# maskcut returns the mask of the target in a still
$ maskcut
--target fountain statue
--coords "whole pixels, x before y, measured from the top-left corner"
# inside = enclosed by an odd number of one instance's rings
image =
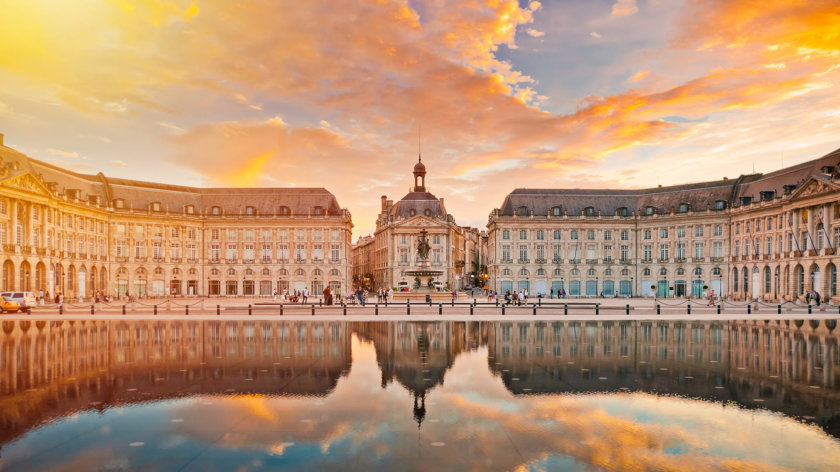
[[[406,276],[414,278],[414,291],[419,292],[431,292],[435,291],[434,280],[443,274],[443,271],[437,270],[431,270],[429,267],[429,255],[431,247],[428,238],[428,233],[425,228],[422,229],[418,238],[416,248],[418,265],[416,270],[408,270],[404,272]]]

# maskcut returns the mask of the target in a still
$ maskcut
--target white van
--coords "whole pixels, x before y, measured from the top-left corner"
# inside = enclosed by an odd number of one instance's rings
[[[27,307],[32,307],[37,306],[37,298],[33,292],[0,292],[0,296],[2,296],[8,300],[13,300],[19,303],[21,307],[21,309],[25,309]]]

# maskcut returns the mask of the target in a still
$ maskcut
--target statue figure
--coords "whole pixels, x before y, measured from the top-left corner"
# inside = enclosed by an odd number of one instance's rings
[[[427,231],[424,229],[422,229],[417,244],[417,253],[420,260],[427,260],[429,255],[430,247],[427,236]]]

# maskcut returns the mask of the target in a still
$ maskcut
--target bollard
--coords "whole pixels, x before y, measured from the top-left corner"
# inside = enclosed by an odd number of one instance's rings
[[[541,297],[538,297],[538,304],[541,308]]]
[[[319,299],[319,307],[322,306],[323,300],[321,299]]]
[[[378,304],[375,304],[375,315],[376,317],[379,313],[379,309]]]
[[[811,314],[812,312],[812,307],[809,303],[808,308],[808,314]]]
[[[61,316],[64,312],[64,308],[62,304],[60,307],[59,305],[59,313]],[[123,314],[125,314],[125,310],[123,307]]]
[[[747,314],[751,314],[752,310],[751,308],[752,308],[750,304],[747,304]]]
[[[220,316],[220,305],[217,304],[216,309],[216,314]]]
[[[564,315],[568,315],[568,305],[566,304],[564,304]]]
[[[410,302],[409,304],[407,299],[406,312],[407,316],[410,316]]]
[[[501,309],[502,307],[501,313],[503,317],[505,315],[505,311],[506,309],[505,304],[502,304]]]
[[[283,316],[284,312],[284,309],[283,304],[280,304],[280,316]],[[345,306],[345,310],[346,312],[346,308]]]
[[[95,311],[94,309],[94,305],[91,305],[90,310],[90,314],[93,315],[94,315]]]
[[[657,315],[660,315],[661,313],[661,308],[660,304],[657,304],[656,307]]]
[[[153,314],[156,315],[158,314],[158,308],[156,304],[154,305],[153,306]]]
[[[189,305],[185,305],[185,315],[189,315]]]
[[[782,309],[781,304],[778,304],[777,307],[777,314],[781,314],[782,313]]]
[[[122,308],[122,314],[125,315],[126,313],[126,305],[123,305]]]
[[[311,309],[311,316],[315,316],[315,306],[316,305],[312,304]]]
[[[596,316],[599,315],[599,306],[597,303],[595,306],[595,314]]]
[[[691,313],[691,306],[689,302],[687,305],[687,314],[690,315]]]
[[[498,297],[496,297],[495,302],[496,307],[500,306],[499,305],[499,301]]]
[[[474,313],[474,306],[472,305],[470,305],[470,315],[473,315]]]
[[[454,307],[454,298],[452,298],[451,302],[451,306]]]
[[[533,316],[536,316],[537,314],[537,306],[535,303],[533,306]]]
[[[31,315],[31,308],[32,307],[28,306],[27,305],[26,310],[27,315]]]
[[[720,314],[721,312],[721,304],[718,304],[717,307],[717,314]]]
[[[248,306],[248,315],[251,316],[252,314],[252,306],[250,303]]]
[[[343,304],[343,316],[347,316],[347,309],[346,305]]]
[[[438,309],[439,315],[442,315],[442,303],[439,303]]]
[[[626,315],[630,315],[630,305],[628,304],[626,304]]]

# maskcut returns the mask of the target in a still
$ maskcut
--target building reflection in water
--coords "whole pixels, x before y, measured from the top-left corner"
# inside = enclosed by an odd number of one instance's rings
[[[45,422],[78,412],[201,394],[259,393],[280,396],[326,396],[351,367],[351,335],[373,342],[383,388],[396,381],[414,397],[406,405],[420,427],[426,415],[426,400],[443,382],[459,353],[487,346],[488,368],[515,395],[631,390],[680,395],[763,407],[815,423],[834,436],[840,438],[840,354],[836,321],[629,322],[396,322],[390,323],[187,321],[5,321],[0,332],[0,444],[5,444]]]

